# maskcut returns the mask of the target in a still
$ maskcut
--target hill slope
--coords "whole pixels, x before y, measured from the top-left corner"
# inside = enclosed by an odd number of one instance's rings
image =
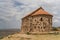
[[[53,34],[49,35],[30,35],[17,33],[16,34],[7,36],[8,37],[4,37],[4,38],[0,40],[60,40],[60,34],[56,35],[51,35]]]

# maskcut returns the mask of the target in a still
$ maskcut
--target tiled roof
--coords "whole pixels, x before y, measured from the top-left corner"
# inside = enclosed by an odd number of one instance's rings
[[[41,7],[39,8],[33,12],[26,16],[24,17],[30,16],[39,15],[43,14],[47,15],[49,15],[53,16],[47,12]]]

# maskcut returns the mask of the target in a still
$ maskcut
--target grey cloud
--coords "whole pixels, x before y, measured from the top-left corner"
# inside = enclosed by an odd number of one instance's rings
[[[46,1],[40,1],[40,0],[0,0],[0,29],[4,29],[4,28],[7,29],[7,28],[20,28],[21,25],[21,18],[33,11],[39,7],[42,6],[45,10],[48,11],[49,13],[53,14],[54,18],[53,20],[55,20],[55,21],[58,20],[59,21],[60,20],[60,18],[59,18],[60,16],[59,13],[60,13],[60,1],[58,1],[56,2],[53,0],[53,1],[51,0],[52,1],[48,0],[48,1],[46,0]],[[53,23],[53,26],[59,26],[59,24],[58,23],[60,23],[60,22],[57,22],[57,23]],[[49,1],[50,1],[50,2]]]
[[[12,0],[11,1],[9,0],[4,0],[6,1],[3,0],[1,1],[0,2],[1,3],[0,6],[1,4],[0,9],[0,29],[4,29],[15,28],[20,28],[20,21],[17,20],[16,17],[19,13],[22,14],[20,12],[18,13],[17,9],[13,6],[15,5],[13,1],[12,3]]]

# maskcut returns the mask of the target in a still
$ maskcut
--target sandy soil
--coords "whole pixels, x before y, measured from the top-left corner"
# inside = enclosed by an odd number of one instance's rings
[[[46,35],[33,35],[21,34],[17,33],[19,34],[10,35],[6,37],[5,37],[2,39],[0,40],[60,40],[60,34],[57,35],[53,34],[48,35],[50,34]]]

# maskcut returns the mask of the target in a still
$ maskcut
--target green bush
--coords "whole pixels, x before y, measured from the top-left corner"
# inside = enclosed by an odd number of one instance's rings
[[[3,39],[2,35],[1,37],[0,35],[0,39]]]
[[[57,31],[59,30],[55,27],[53,27],[53,31]]]
[[[28,32],[25,34],[30,35],[30,33]]]

